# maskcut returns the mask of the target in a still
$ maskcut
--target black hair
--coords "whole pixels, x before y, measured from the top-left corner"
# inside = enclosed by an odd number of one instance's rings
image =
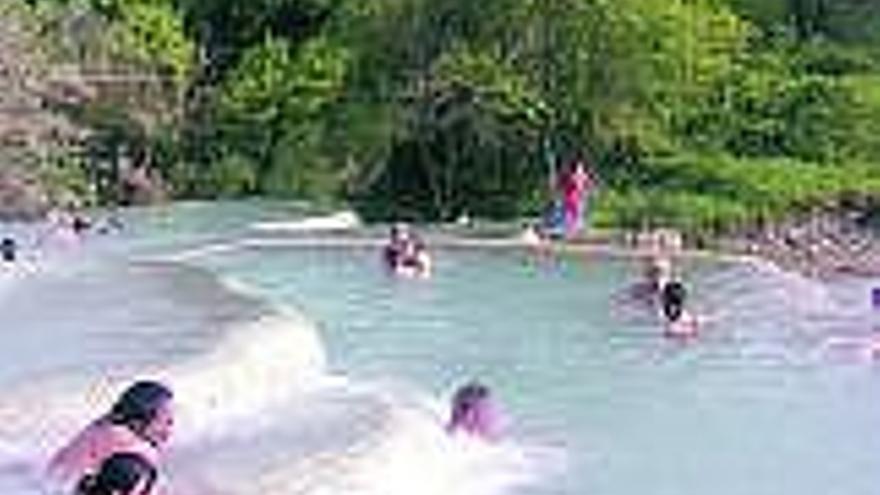
[[[458,389],[454,396],[453,401],[452,420],[454,421],[469,411],[478,402],[489,397],[490,393],[488,387],[475,381],[467,384]]]
[[[126,426],[141,437],[145,428],[153,421],[162,405],[173,398],[171,390],[163,384],[153,381],[138,381],[125,390],[112,407],[107,419],[113,424]],[[150,439],[146,440],[152,443]]]
[[[77,485],[76,495],[148,495],[151,491],[157,476],[156,468],[141,455],[133,453],[116,453],[103,461],[97,473],[84,476]],[[135,493],[134,489],[145,479],[144,489],[139,493]]]
[[[685,303],[687,296],[687,290],[681,282],[673,281],[664,285],[661,294],[661,305],[663,313],[668,320],[672,322],[677,321],[681,316],[683,312]]]
[[[75,215],[72,221],[72,230],[77,233],[83,233],[91,228],[91,221],[84,217],[79,215]]]
[[[9,237],[4,237],[0,243],[0,256],[4,262],[14,262],[16,258],[17,245],[14,239]]]

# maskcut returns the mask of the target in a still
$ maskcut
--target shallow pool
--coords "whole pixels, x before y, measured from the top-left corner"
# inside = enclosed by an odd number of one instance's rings
[[[173,243],[115,254],[112,264],[28,289],[56,295],[53,324],[39,311],[17,303],[16,326],[27,328],[28,340],[6,330],[3,362],[16,364],[5,376],[10,393],[2,405],[8,417],[27,408],[54,402],[35,393],[60,394],[77,405],[49,418],[62,426],[39,429],[39,445],[50,446],[70,430],[73,417],[99,412],[110,392],[93,392],[93,402],[80,404],[74,395],[110,374],[117,378],[105,390],[145,372],[167,377],[179,390],[182,420],[170,464],[172,483],[198,494],[381,493],[676,495],[876,494],[880,470],[880,367],[863,359],[859,344],[871,333],[875,318],[866,308],[868,282],[840,281],[816,283],[758,264],[689,263],[682,269],[694,292],[694,306],[711,319],[699,340],[685,345],[664,339],[650,311],[621,307],[612,300],[634,279],[638,268],[628,260],[576,253],[540,259],[513,249],[438,249],[435,276],[429,280],[395,279],[382,271],[374,247],[292,247],[275,237],[271,243],[233,221],[228,240],[221,229],[208,237],[186,239],[179,249],[247,240],[246,245],[193,251],[182,266]],[[443,430],[448,398],[455,387],[473,378],[488,384],[502,405],[509,424],[505,441],[486,448],[445,438]],[[32,420],[17,418],[0,431],[0,440],[14,447],[34,440],[26,431]],[[34,351],[50,328],[64,339],[66,352],[47,354]],[[74,318],[61,295],[82,288]],[[91,327],[84,306],[100,308]],[[108,291],[102,277],[130,292]],[[162,236],[162,224],[151,224],[151,236]],[[71,366],[84,370],[68,385]],[[57,324],[61,314],[77,324]]]

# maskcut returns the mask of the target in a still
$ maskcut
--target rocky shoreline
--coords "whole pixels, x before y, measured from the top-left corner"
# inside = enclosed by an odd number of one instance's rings
[[[0,161],[0,222],[21,222],[38,221],[44,218],[48,212],[55,208],[76,209],[92,205],[95,198],[84,197],[63,184],[59,184],[41,174],[38,165],[27,166],[23,165],[14,166]],[[139,169],[133,169],[122,174],[117,189],[116,198],[106,200],[124,206],[148,205],[166,202],[170,195],[158,174]]]
[[[564,244],[574,247],[581,245],[586,247],[615,246],[637,254],[664,253],[689,257],[694,255],[719,256],[735,259],[758,258],[769,261],[785,270],[799,273],[812,278],[826,279],[839,276],[880,277],[880,206],[867,202],[861,205],[828,208],[790,217],[785,220],[752,227],[713,237],[688,235],[674,230],[662,228],[639,232],[594,231]]]
[[[760,257],[771,261],[782,268],[816,278],[827,278],[844,275],[868,277],[880,276],[880,213],[872,207],[839,208],[816,212],[760,228],[755,228],[720,239],[719,246],[720,250]]]
[[[51,202],[48,191],[38,178],[25,173],[8,168],[0,167],[0,221],[8,222],[13,221],[35,221],[43,218],[51,206]]]

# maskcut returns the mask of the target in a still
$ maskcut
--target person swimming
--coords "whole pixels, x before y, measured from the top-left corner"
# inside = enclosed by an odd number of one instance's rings
[[[134,453],[126,452],[113,454],[104,461],[96,473],[86,475],[79,481],[73,495],[150,495],[157,478],[157,470],[149,461],[142,456]]]
[[[170,437],[173,425],[172,392],[163,384],[152,381],[138,381],[126,389],[120,396],[108,413],[94,421],[52,457],[48,467],[48,473],[51,478],[64,482],[80,478],[87,474],[95,472],[108,457],[119,452],[130,452],[138,454],[155,465],[161,457],[161,449]]]
[[[876,310],[880,310],[880,287],[875,287],[871,289],[871,303],[872,309]]]
[[[393,270],[398,263],[403,254],[405,247],[409,241],[409,233],[405,224],[400,223],[396,223],[389,229],[389,238],[383,250],[383,261],[388,268]]]
[[[0,259],[5,263],[15,263],[17,259],[17,254],[18,249],[16,241],[12,238],[8,237],[4,237],[0,243]]]
[[[92,221],[87,217],[81,214],[74,214],[71,220],[71,229],[75,234],[79,235],[83,235],[91,229],[92,225]]]
[[[661,316],[665,324],[665,329],[664,333],[667,337],[678,338],[687,338],[696,337],[698,330],[698,323],[696,318],[684,307],[687,299],[687,291],[685,287],[681,282],[675,281],[671,281],[663,286],[660,293],[660,308]]]
[[[409,231],[405,224],[397,224],[391,227],[388,243],[383,250],[383,260],[387,268],[394,274],[405,276],[414,276],[429,277],[431,272],[431,259],[424,242]]]
[[[451,434],[461,432],[470,436],[488,440],[495,440],[500,436],[498,412],[487,387],[477,382],[471,382],[459,388],[453,396],[450,416],[446,429]]]

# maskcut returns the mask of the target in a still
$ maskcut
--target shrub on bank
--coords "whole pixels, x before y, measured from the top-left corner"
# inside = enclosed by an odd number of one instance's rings
[[[880,168],[869,164],[823,165],[784,159],[743,160],[725,156],[680,155],[651,162],[639,183],[604,191],[597,197],[591,222],[596,227],[629,229],[660,226],[676,228],[693,235],[714,235],[765,222],[777,220],[789,215],[823,206],[832,206],[850,197],[880,197]]]

